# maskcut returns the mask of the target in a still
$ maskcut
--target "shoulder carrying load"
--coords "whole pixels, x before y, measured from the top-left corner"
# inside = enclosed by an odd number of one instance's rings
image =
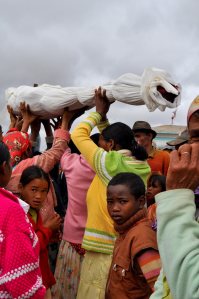
[[[124,74],[117,79],[101,86],[107,90],[107,96],[110,101],[116,100],[131,105],[146,105],[149,111],[153,111],[158,108],[159,110],[164,111],[166,107],[175,108],[180,104],[181,91],[181,87],[178,83],[174,82],[170,75],[166,71],[155,68],[146,68],[141,77],[131,73]],[[52,118],[62,115],[65,107],[69,107],[70,111],[85,106],[94,107],[94,91],[96,87],[89,88],[79,87],[63,87],[44,84],[37,87],[24,86],[20,86],[17,88],[8,88],[5,93],[6,102],[13,108],[15,114],[19,114],[19,104],[23,101],[30,105],[31,111],[35,114],[40,116],[43,118]]]

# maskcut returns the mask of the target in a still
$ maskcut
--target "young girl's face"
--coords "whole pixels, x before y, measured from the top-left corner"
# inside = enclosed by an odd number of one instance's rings
[[[152,199],[159,193],[162,192],[162,188],[159,182],[157,180],[155,181],[149,182],[149,184],[147,188],[146,194],[146,198],[147,200]]]
[[[139,209],[143,208],[144,204],[145,201],[144,196],[137,199],[131,194],[128,186],[126,185],[113,185],[115,186],[110,185],[107,189],[107,205],[108,211],[111,217],[114,221],[114,222],[118,224],[122,224],[127,221],[130,217],[137,213]]]
[[[43,203],[47,196],[48,190],[48,183],[45,179],[39,178],[35,179],[34,179],[24,186],[21,185],[23,184],[19,184],[19,190],[22,200],[26,201],[31,207],[37,210],[38,210],[42,207]]]
[[[103,136],[104,135],[100,135],[98,144],[99,146],[100,147],[104,149],[104,150],[108,152],[109,151],[110,151],[111,142],[110,144],[110,142],[105,140]]]

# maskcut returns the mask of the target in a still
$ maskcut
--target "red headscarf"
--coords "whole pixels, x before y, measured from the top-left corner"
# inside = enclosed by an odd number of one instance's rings
[[[11,158],[11,164],[13,168],[17,163],[19,163],[20,162],[22,155],[26,152],[28,148],[31,148],[31,142],[30,142],[28,133],[23,132],[19,131],[15,128],[11,129],[3,136],[3,141],[7,146],[9,150]]]

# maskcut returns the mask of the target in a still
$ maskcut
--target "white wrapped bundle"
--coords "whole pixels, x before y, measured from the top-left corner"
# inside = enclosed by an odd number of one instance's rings
[[[153,68],[149,68],[144,71],[142,77],[131,73],[124,74],[117,79],[101,86],[107,90],[107,96],[110,101],[116,100],[122,102],[133,105],[146,105],[149,111],[153,111],[157,108],[164,112],[166,107],[173,108],[177,107],[180,103],[181,89],[180,85],[174,82],[168,73],[163,70]],[[5,93],[5,97],[7,102],[13,109],[17,115],[19,112],[19,104],[23,101],[30,105],[31,111],[35,114],[40,116],[43,118],[50,118],[62,115],[65,107],[69,107],[70,111],[85,106],[94,107],[94,91],[96,87],[89,88],[77,87],[63,87],[44,84],[37,87],[23,86],[16,88],[8,88]]]

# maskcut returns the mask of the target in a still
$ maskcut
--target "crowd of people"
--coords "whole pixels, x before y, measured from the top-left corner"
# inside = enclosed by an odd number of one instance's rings
[[[199,299],[198,279],[199,227],[198,221],[199,209],[198,199],[199,171],[199,96],[191,103],[187,116],[187,129],[169,144],[176,148],[170,153],[157,148],[154,142],[156,134],[147,121],[136,121],[131,128],[123,122],[109,123],[107,115],[111,105],[106,96],[106,91],[99,87],[95,92],[95,112],[86,113],[84,118],[70,133],[72,122],[85,112],[85,108],[72,111],[66,109],[62,117],[55,120],[42,120],[32,113],[30,108],[24,101],[20,105],[21,116],[14,115],[12,108],[8,107],[10,118],[9,130],[4,134],[0,128],[0,298],[71,299],[123,299],[127,298],[142,299]],[[41,125],[46,133],[46,150],[40,153],[39,140]],[[100,132],[92,135],[94,127]]]

